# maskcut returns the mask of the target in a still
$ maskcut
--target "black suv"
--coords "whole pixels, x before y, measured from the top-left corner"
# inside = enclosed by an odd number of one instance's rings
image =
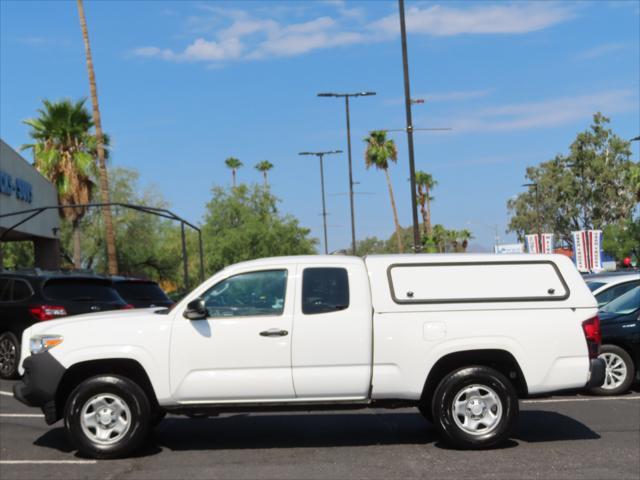
[[[136,308],[161,307],[171,307],[174,303],[167,295],[157,283],[151,280],[137,278],[117,276],[112,277],[113,286],[122,298],[129,304]]]
[[[115,290],[110,279],[89,273],[43,271],[36,269],[27,271],[0,271],[0,378],[15,378],[20,356],[21,337],[24,330],[36,322],[50,320],[66,316],[100,311],[132,308]]]

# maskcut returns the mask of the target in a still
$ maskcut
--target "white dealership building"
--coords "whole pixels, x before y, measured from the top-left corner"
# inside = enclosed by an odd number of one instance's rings
[[[7,242],[22,241],[29,241],[33,243],[35,266],[47,269],[58,269],[60,255],[58,238],[59,226],[59,218],[57,209],[53,208],[44,211],[28,219],[35,211],[23,214],[11,215],[17,212],[58,205],[56,187],[37,171],[34,166],[4,142],[0,139],[0,269],[2,265],[2,245]]]

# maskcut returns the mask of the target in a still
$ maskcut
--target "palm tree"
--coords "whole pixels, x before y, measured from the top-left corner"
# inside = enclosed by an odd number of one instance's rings
[[[35,143],[21,146],[21,150],[29,149],[33,151],[35,167],[57,187],[59,205],[85,204],[90,202],[96,172],[95,159],[96,137],[89,132],[93,125],[90,114],[84,105],[85,99],[74,102],[67,99],[57,102],[43,101],[44,108],[38,109],[39,117],[23,121],[32,128],[29,134]],[[76,268],[81,268],[80,222],[87,211],[85,207],[60,209],[60,215],[71,222],[73,235],[73,261]]]
[[[234,157],[230,157],[225,160],[225,162],[226,166],[232,170],[232,173],[233,187],[236,187],[236,174],[237,170],[243,166],[243,163],[238,159]]]
[[[389,166],[389,160],[397,162],[397,149],[393,139],[386,139],[386,131],[379,131],[371,131],[369,137],[363,140],[367,143],[365,154],[365,162],[367,169],[372,166],[385,172],[395,224],[397,244],[399,252],[403,253],[403,245],[400,226],[390,178],[388,170]]]
[[[263,174],[265,187],[269,187],[268,186],[267,172],[273,168],[273,164],[267,160],[263,160],[255,165],[256,170],[260,171]]]
[[[417,171],[415,174],[415,179],[417,190],[418,201],[423,218],[423,224],[425,231],[425,236],[429,238],[432,236],[433,231],[431,223],[431,219],[430,202],[435,198],[430,195],[431,191],[437,184],[432,175],[422,171]]]
[[[95,131],[98,163],[100,195],[103,203],[110,203],[108,176],[106,167],[105,140],[104,135],[102,130],[101,119],[99,108],[95,75],[90,46],[87,25],[82,0],[77,0],[77,4],[85,50],[93,111],[93,121],[95,125]],[[104,206],[102,210],[104,219],[106,240],[108,268],[110,275],[117,275],[118,269],[116,249],[115,234],[113,226],[113,221],[110,207]]]

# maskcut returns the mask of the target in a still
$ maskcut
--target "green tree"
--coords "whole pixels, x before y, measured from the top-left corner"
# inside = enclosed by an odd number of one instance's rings
[[[386,178],[393,215],[399,252],[403,253],[403,242],[393,191],[393,189],[388,170],[390,161],[397,162],[397,150],[394,140],[386,138],[386,132],[382,130],[369,132],[371,133],[364,141],[368,144],[365,151],[365,164],[368,170],[372,166],[379,170],[384,171]]]
[[[263,174],[264,182],[264,186],[268,188],[268,182],[267,173],[273,168],[273,164],[267,160],[263,160],[255,165],[256,170],[257,170]]]
[[[418,171],[415,173],[415,177],[417,192],[417,198],[423,219],[424,231],[424,235],[428,237],[432,235],[431,214],[430,206],[431,202],[434,198],[430,193],[437,184],[437,183],[431,174],[422,171]]]
[[[237,170],[243,166],[243,163],[238,159],[234,157],[230,157],[225,160],[226,167],[227,166],[232,172],[232,183],[233,187],[236,187],[236,178]]]
[[[315,253],[316,240],[309,237],[310,230],[299,225],[298,220],[291,216],[280,214],[277,207],[278,199],[265,188],[253,185],[249,186],[243,184],[229,190],[218,187],[212,188],[213,197],[207,206],[203,228],[203,240],[205,247],[205,259],[208,272],[215,272],[230,264],[241,261],[271,256],[309,254]]]
[[[91,198],[96,172],[95,156],[96,138],[90,132],[93,125],[90,115],[84,104],[84,99],[74,102],[67,99],[56,102],[43,101],[43,108],[38,109],[39,117],[23,121],[32,128],[29,133],[34,143],[21,146],[21,150],[32,149],[35,167],[57,187],[59,205],[86,204]],[[82,264],[80,223],[86,212],[86,207],[60,209],[60,215],[71,222],[73,233],[73,258],[75,267],[80,268]]]
[[[636,192],[632,185],[631,178],[633,173],[629,143],[613,133],[608,127],[609,119],[598,113],[593,116],[593,123],[588,130],[578,134],[567,155],[557,155],[554,159],[526,169],[526,180],[538,185],[541,230],[556,233],[565,244],[572,245],[571,231],[585,229],[603,229],[608,225],[623,222],[631,218],[633,209],[637,203]],[[507,206],[511,217],[508,230],[516,233],[521,241],[526,233],[535,231],[536,217],[535,190],[531,189],[508,201]]]
[[[610,254],[618,261],[622,261],[625,257],[632,256],[640,259],[640,215],[633,220],[623,222],[606,226],[603,232],[602,246],[604,251]]]

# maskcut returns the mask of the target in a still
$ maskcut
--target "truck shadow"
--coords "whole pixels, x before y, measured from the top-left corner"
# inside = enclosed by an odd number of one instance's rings
[[[174,451],[200,450],[304,448],[387,445],[425,445],[433,442],[438,448],[448,448],[439,441],[436,429],[415,412],[393,413],[335,413],[276,415],[254,415],[243,414],[207,419],[189,419],[178,417],[168,417],[156,428],[147,447],[140,451],[137,456],[151,456],[165,448]],[[516,447],[519,441],[530,443],[540,442],[599,439],[599,435],[582,423],[570,417],[554,412],[534,410],[520,412],[519,424],[515,435],[502,448]],[[48,432],[35,441],[35,445],[65,452],[73,451],[61,427]]]

